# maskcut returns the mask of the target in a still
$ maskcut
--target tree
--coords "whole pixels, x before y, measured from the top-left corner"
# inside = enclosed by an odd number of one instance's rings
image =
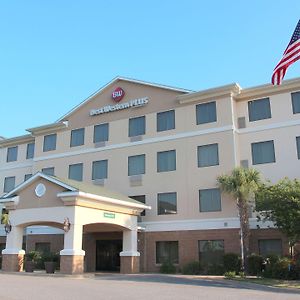
[[[253,199],[255,194],[259,187],[260,183],[260,175],[258,171],[254,169],[249,169],[238,167],[232,171],[230,175],[224,175],[218,176],[217,181],[220,188],[224,192],[230,194],[236,199],[236,204],[238,209],[240,222],[241,236],[241,251],[242,265],[243,269],[247,272],[248,271],[247,264],[247,260],[244,258],[247,257],[249,253],[249,240],[250,236],[249,219],[249,203],[251,199]]]
[[[273,185],[269,183],[262,184],[256,196],[256,209],[260,214],[263,220],[271,221],[287,236],[289,243],[291,256],[293,253],[293,247],[300,239],[300,181],[296,179],[292,180],[285,178]]]

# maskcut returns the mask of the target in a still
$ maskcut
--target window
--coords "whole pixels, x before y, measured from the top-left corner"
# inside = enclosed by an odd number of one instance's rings
[[[46,167],[48,168],[43,168],[42,170],[42,174],[43,173],[50,176],[54,176],[54,167]]]
[[[32,174],[25,174],[24,179],[24,181],[27,181],[31,176],[32,178]]]
[[[129,119],[129,137],[137,136],[146,134],[145,133],[145,116],[141,116],[143,117],[138,117]]]
[[[35,145],[34,143],[31,143],[27,144],[27,146],[26,159],[32,159],[34,156],[34,151]]]
[[[282,243],[281,239],[263,239],[258,241],[259,250],[259,254],[263,256],[266,256],[271,254],[282,255]]]
[[[78,164],[69,165],[69,179],[75,180],[78,181],[82,181],[83,177],[83,165],[82,163],[78,163]]]
[[[7,162],[17,161],[18,150],[18,146],[14,146],[16,147],[11,147],[7,148]]]
[[[156,243],[156,262],[157,264],[161,264],[167,262],[175,264],[178,264],[178,241],[159,241],[157,242]]]
[[[38,253],[45,254],[50,253],[51,249],[51,243],[49,242],[39,242],[35,243],[35,251],[40,252]]]
[[[253,143],[251,144],[252,152],[252,164],[254,165],[259,164],[270,163],[275,162],[275,157],[274,142],[272,141],[267,141],[263,142]]]
[[[158,152],[157,155],[157,172],[164,172],[176,170],[176,150],[172,150],[170,151]]]
[[[300,158],[300,136],[298,136],[297,138],[296,136],[296,140],[297,154],[299,160]]]
[[[108,141],[109,137],[109,124],[107,123],[103,124],[95,125],[94,128],[94,137],[93,142],[95,143]]]
[[[143,174],[145,174],[145,154],[140,155],[132,156],[128,157],[128,176],[138,175]]]
[[[300,92],[296,92],[291,94],[292,99],[292,103],[293,113],[294,114],[300,113]]]
[[[207,103],[199,104],[196,107],[196,119],[197,125],[202,124],[214,122],[218,121],[217,120],[216,107],[216,103],[215,101]]]
[[[175,113],[174,109],[169,111],[157,113],[157,130],[158,132],[163,131],[174,129],[175,129]]]
[[[219,144],[212,144],[208,145],[198,146],[198,167],[205,167],[219,165],[218,145]]]
[[[4,193],[8,193],[9,192],[15,188],[15,176],[10,176],[12,177],[5,177],[4,182],[4,190],[3,188]]]
[[[208,212],[221,211],[221,199],[220,190],[216,188],[212,189],[207,189],[199,190],[199,200],[200,212]]]
[[[158,196],[158,202],[157,206],[158,210],[158,215],[175,214],[177,214],[177,193],[175,192],[171,192],[169,193],[159,193]]]
[[[81,129],[76,129],[71,131],[71,138],[70,147],[72,147],[79,146],[84,144],[84,135],[85,129],[83,128],[79,128]]]
[[[94,161],[92,165],[92,180],[102,179],[106,179],[107,178],[108,160],[103,160],[99,161]]]
[[[144,204],[146,203],[145,199],[145,195],[139,195],[135,196],[131,196],[129,197]],[[144,209],[141,213],[141,216],[145,216],[145,211]]]
[[[250,101],[248,103],[249,120],[250,122],[259,120],[271,118],[271,114],[270,103],[269,98],[266,98],[262,99]]]
[[[56,150],[56,146],[57,134],[52,134],[44,136],[43,151],[44,152],[55,150]]]
[[[199,243],[199,259],[202,264],[209,265],[219,265],[223,263],[224,249],[224,241],[222,240],[200,240]]]

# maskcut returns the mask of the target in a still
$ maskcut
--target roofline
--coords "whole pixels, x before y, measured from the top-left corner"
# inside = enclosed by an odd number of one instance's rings
[[[72,191],[76,191],[77,189],[69,185],[64,183],[58,179],[55,178],[51,176],[45,174],[41,172],[38,172],[35,174],[27,180],[17,186],[11,191],[0,198],[1,199],[8,199],[12,196],[17,192],[21,190],[33,182],[37,178],[43,178],[51,182],[63,187]]]
[[[151,207],[143,204],[129,202],[124,200],[121,200],[109,197],[93,194],[78,190],[76,191],[62,192],[57,194],[57,196],[61,198],[66,197],[80,197],[88,199],[93,200],[101,201],[124,206],[136,208],[144,210],[145,209],[151,209]]]
[[[253,99],[280,93],[300,90],[300,77],[283,81],[281,85],[279,85],[265,84],[248,88],[244,89],[241,90],[239,94],[238,94],[233,97],[237,100],[244,100]]]
[[[180,104],[188,104],[194,102],[213,98],[217,98],[229,95],[229,96],[233,96],[240,93],[241,89],[240,85],[237,83],[233,83],[226,85],[222,86],[208,89],[192,93],[185,95],[181,95],[176,97]]]
[[[33,134],[33,135],[38,134],[43,134],[51,132],[54,130],[58,130],[66,128],[68,126],[67,122],[55,122],[57,123],[53,123],[40,126],[27,129],[25,130],[27,131]]]
[[[113,84],[120,80],[149,86],[155,87],[163,89],[171,90],[184,93],[190,93],[195,91],[180,88],[170,87],[170,86],[153,83],[148,82],[140,80],[133,79],[120,76],[117,76],[99,89],[97,90],[84,100],[64,115],[55,122],[60,122],[64,120],[80,108],[85,104],[101,93],[104,90]]]
[[[2,148],[10,146],[19,145],[21,143],[26,143],[32,141],[34,141],[34,137],[30,134],[26,134],[28,135],[24,135],[11,138],[4,139],[0,139],[0,148]]]

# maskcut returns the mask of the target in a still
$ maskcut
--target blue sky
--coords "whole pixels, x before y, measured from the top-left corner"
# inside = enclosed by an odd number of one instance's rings
[[[9,137],[26,134],[25,129],[54,122],[96,90],[118,75],[158,83],[195,90],[201,90],[234,82],[238,82],[242,87],[249,87],[270,82],[271,74],[287,45],[300,16],[300,1],[263,0],[241,1],[189,1],[162,0],[140,1],[102,1],[60,0],[42,1],[38,0],[14,1],[1,0],[0,7],[0,135]],[[285,79],[300,77],[300,61],[288,68]]]

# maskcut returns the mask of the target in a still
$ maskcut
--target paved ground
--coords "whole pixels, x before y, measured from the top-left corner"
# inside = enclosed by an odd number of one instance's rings
[[[278,300],[300,299],[300,291],[272,288],[257,285],[253,284],[243,283],[215,278],[202,278],[190,276],[178,276],[150,274],[129,275],[109,274],[104,274],[88,275],[84,277],[65,277],[57,275],[51,276],[47,276],[40,274],[35,274],[31,275],[25,274],[20,275],[0,273],[0,300],[7,300],[78,300],[100,299],[109,300],[113,299],[148,300],[160,300],[177,299],[181,300],[194,299],[203,299],[207,300],[214,299],[226,299],[235,300],[239,299],[264,300],[269,299]]]

